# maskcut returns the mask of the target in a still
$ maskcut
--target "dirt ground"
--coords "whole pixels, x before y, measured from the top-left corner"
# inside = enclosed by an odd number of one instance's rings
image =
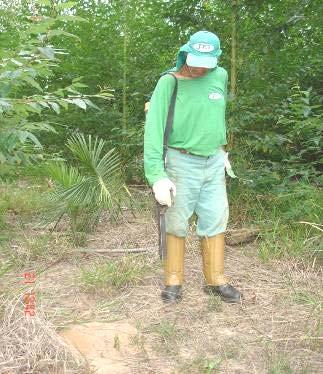
[[[170,306],[163,304],[160,298],[163,276],[156,248],[157,242],[157,230],[153,217],[149,214],[140,214],[135,217],[125,212],[124,218],[115,226],[102,219],[97,232],[89,237],[85,253],[78,252],[67,256],[60,262],[54,263],[38,275],[34,285],[36,296],[36,317],[22,317],[23,305],[20,296],[22,292],[17,274],[7,273],[2,279],[2,300],[8,300],[8,289],[17,295],[16,304],[10,308],[9,301],[4,313],[0,351],[0,373],[96,373],[100,374],[171,373],[323,373],[321,325],[322,273],[318,267],[301,261],[275,261],[268,264],[261,263],[257,255],[257,241],[242,245],[228,246],[226,250],[226,272],[232,284],[241,290],[244,296],[241,304],[231,305],[204,294],[202,270],[198,239],[195,235],[193,226],[187,241],[183,300],[178,304]],[[80,281],[80,269],[91,265],[104,263],[125,254],[91,253],[91,251],[136,248],[148,248],[147,252],[126,255],[148,264],[148,270],[135,284],[116,289],[88,291]],[[17,352],[17,346],[8,348],[8,341],[14,342],[18,324],[21,331],[26,328],[25,341],[18,343],[23,347],[38,342],[37,349],[55,335],[55,347],[64,347],[65,356],[55,355],[64,363],[54,366],[46,366],[46,359],[35,369],[31,369],[31,353],[22,348]],[[23,361],[29,353],[30,367],[25,359],[25,369],[20,371],[12,366],[18,353]],[[44,341],[45,332],[34,333],[43,321],[48,321],[52,333]],[[5,362],[3,358],[8,356],[11,351],[12,359]],[[29,235],[38,235],[36,230]]]

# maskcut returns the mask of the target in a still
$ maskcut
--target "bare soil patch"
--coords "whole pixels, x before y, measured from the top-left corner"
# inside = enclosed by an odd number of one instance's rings
[[[129,323],[125,321],[119,321],[110,323],[92,322],[83,324],[73,325],[64,330],[60,334],[67,342],[78,350],[81,354],[85,356],[89,363],[90,369],[99,374],[131,374],[131,369],[127,364],[129,359],[134,359],[137,349],[131,344],[131,340],[137,333],[137,329]]]

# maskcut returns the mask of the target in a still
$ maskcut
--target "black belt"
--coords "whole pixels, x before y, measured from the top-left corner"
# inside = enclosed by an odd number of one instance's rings
[[[177,148],[168,146],[168,148],[174,149],[179,152],[186,154],[184,155],[189,155],[193,156],[202,157],[208,158],[210,156],[204,156],[198,155],[194,153],[190,152],[187,150],[183,148]]]

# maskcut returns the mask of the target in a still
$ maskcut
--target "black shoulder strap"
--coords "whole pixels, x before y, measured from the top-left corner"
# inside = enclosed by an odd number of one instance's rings
[[[163,142],[163,159],[165,163],[165,160],[169,136],[173,125],[174,114],[176,99],[177,95],[178,81],[175,75],[171,73],[166,73],[173,76],[175,80],[175,84],[170,103],[167,118]]]

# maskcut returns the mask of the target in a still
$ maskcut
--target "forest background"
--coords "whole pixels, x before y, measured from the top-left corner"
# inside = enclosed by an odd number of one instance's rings
[[[228,70],[230,78],[230,96],[227,110],[228,148],[237,178],[228,180],[232,225],[256,225],[263,228],[259,255],[264,260],[285,255],[317,257],[320,252],[321,216],[321,194],[322,68],[320,49],[322,39],[320,11],[323,4],[318,0],[254,1],[250,0],[230,1],[172,0],[64,1],[36,0],[32,1],[0,1],[1,36],[0,95],[0,148],[1,176],[3,183],[15,183],[20,177],[49,178],[50,187],[56,186],[56,202],[66,200],[68,204],[54,214],[55,219],[68,211],[71,217],[86,213],[99,191],[102,199],[94,204],[112,209],[114,195],[130,194],[126,185],[144,185],[143,158],[144,103],[148,100],[161,73],[174,65],[178,48],[196,31],[206,29],[219,35],[223,52],[219,64]],[[97,175],[101,151],[114,148],[119,160],[107,158],[102,173],[111,191],[102,198],[100,183],[84,182],[83,167],[91,169],[87,175]],[[8,229],[4,216],[10,209],[19,209],[4,193],[0,210],[3,230]],[[95,167],[82,152],[82,148],[98,152]],[[117,184],[111,183],[115,170],[119,171]],[[103,139],[99,145],[94,143],[95,136]]]

